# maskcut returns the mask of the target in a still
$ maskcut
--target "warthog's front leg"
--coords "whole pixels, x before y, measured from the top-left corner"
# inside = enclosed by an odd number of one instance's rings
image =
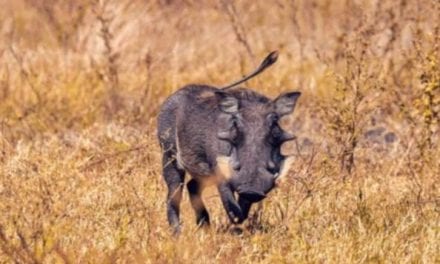
[[[244,220],[242,211],[240,207],[235,199],[232,189],[229,183],[225,182],[218,184],[218,190],[224,207],[226,211],[231,222],[235,224],[238,223],[242,222]]]
[[[194,179],[191,179],[187,184],[187,190],[188,188],[191,204],[192,206],[195,211],[196,215],[196,219],[197,225],[201,226],[205,225],[209,225],[210,223],[209,215],[206,209],[201,196],[202,188],[202,187],[198,181]]]
[[[243,221],[248,218],[249,212],[252,204],[251,202],[247,200],[242,197],[239,197],[238,202],[239,205],[242,211],[243,217],[243,219],[239,222],[241,223]]]

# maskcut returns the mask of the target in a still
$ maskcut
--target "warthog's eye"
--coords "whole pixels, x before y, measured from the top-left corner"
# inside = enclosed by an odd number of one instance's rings
[[[271,134],[272,138],[277,140],[281,139],[283,133],[280,127],[278,126],[274,126],[272,129]]]
[[[270,144],[272,145],[279,146],[285,142],[288,141],[295,139],[295,136],[292,135],[283,130],[278,123],[279,117],[279,115],[275,113],[270,113],[267,118],[270,131],[267,137]]]
[[[273,144],[274,145],[278,145],[282,143],[283,132],[281,128],[277,125],[274,125],[271,130],[270,133],[269,139],[269,143]]]
[[[228,141],[229,143],[234,144],[238,141],[239,135],[238,124],[238,119],[237,117],[232,115],[227,115],[229,116],[224,116],[219,119],[218,122],[219,127],[218,138],[222,140]]]
[[[274,113],[270,113],[269,115],[268,113],[267,120],[268,123],[271,127],[278,124],[279,116],[278,114]]]
[[[239,118],[240,117],[234,117],[233,120],[233,126],[230,128],[231,132],[231,138],[230,142],[235,146],[239,145],[239,144],[243,139],[243,137],[244,135],[242,130],[240,130],[241,122]]]

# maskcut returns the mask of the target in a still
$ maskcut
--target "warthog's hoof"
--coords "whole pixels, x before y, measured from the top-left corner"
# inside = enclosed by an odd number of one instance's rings
[[[232,226],[229,231],[232,235],[242,235],[244,231],[243,230],[241,227],[237,226]]]

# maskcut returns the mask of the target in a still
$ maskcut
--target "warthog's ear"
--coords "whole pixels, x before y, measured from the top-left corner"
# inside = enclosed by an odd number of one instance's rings
[[[237,98],[230,94],[226,92],[221,91],[217,91],[215,94],[219,100],[219,106],[222,111],[229,114],[234,114],[238,113],[239,105],[239,101]]]
[[[272,102],[274,106],[275,110],[276,113],[280,116],[281,116],[292,113],[295,107],[297,100],[301,94],[300,92],[290,92],[282,94],[278,97]]]

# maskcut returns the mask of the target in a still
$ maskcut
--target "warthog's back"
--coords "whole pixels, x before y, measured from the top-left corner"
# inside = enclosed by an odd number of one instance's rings
[[[216,125],[217,118],[220,113],[218,106],[218,99],[215,94],[219,89],[213,87],[201,85],[190,85],[181,89],[169,97],[164,103],[159,114],[158,121],[158,132],[159,140],[164,151],[171,151],[176,157],[180,166],[186,169],[194,176],[206,176],[212,174],[216,163],[216,157],[218,146],[214,144],[217,130]]]

